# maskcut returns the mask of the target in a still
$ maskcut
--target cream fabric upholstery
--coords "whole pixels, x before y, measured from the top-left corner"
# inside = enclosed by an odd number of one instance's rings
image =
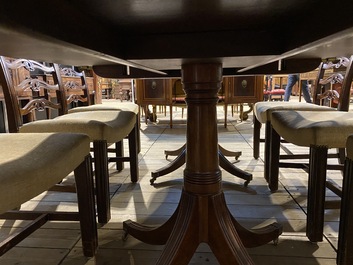
[[[16,133],[11,134],[0,134],[0,213],[10,210],[40,194],[56,184],[74,170],[84,159],[90,153],[90,140],[87,135],[81,134],[59,133],[61,134],[41,133],[26,134]]]
[[[87,111],[111,110],[126,111],[131,111],[135,113],[137,115],[139,111],[139,108],[137,104],[130,102],[107,101],[102,104],[98,104],[87,106],[78,107],[70,109],[69,108],[69,113],[73,113]]]
[[[255,103],[254,108],[254,114],[259,122],[264,123],[265,123],[271,119],[271,112],[277,110],[288,110],[309,111],[313,110],[318,111],[318,110],[323,111],[331,111],[334,109],[326,106],[321,106],[309,103],[299,102],[287,102],[282,101],[280,102],[259,102]]]
[[[129,111],[86,111],[84,112],[80,112],[59,116],[51,120],[40,120],[24,124],[20,129],[20,133],[43,132],[61,132],[84,133],[90,137],[91,141],[100,140],[105,140],[109,143],[115,143],[125,138],[131,131],[134,127],[136,120],[136,113]]]
[[[324,113],[321,111],[295,111],[287,110],[285,111],[276,111],[272,112],[271,123],[276,132],[287,141],[299,146],[308,146],[312,145],[325,146],[329,148],[345,148],[348,135],[353,134],[353,112],[329,111]]]

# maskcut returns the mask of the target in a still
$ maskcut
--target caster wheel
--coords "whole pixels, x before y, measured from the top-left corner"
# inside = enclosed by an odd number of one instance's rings
[[[125,242],[127,240],[128,236],[129,235],[127,231],[124,231],[124,233],[122,237],[122,240]]]
[[[277,238],[273,240],[274,245],[277,246],[279,241],[279,238]]]
[[[250,182],[250,180],[248,180],[244,182],[244,187],[248,187],[248,185]]]

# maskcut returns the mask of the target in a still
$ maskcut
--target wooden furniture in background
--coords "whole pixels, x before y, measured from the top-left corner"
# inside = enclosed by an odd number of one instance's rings
[[[119,79],[117,83],[117,87],[115,91],[115,98],[120,100],[121,102],[124,101],[134,101],[133,89],[132,84],[132,79]]]
[[[136,82],[136,96],[137,104],[144,109],[145,116],[145,120],[146,124],[148,119],[153,122],[155,122],[157,118],[156,115],[156,106],[158,105],[169,106],[170,110],[170,126],[172,129],[172,90],[174,79],[137,79]],[[148,105],[152,105],[153,107],[152,113],[148,110]]]
[[[242,104],[246,103],[249,104],[250,109],[244,112],[242,105],[241,108],[240,119],[245,121],[248,117],[248,113],[252,112],[253,103],[263,100],[264,76],[235,76],[233,77],[223,77],[224,92],[225,94],[224,98],[225,110],[225,119],[224,124],[226,128],[227,124],[227,106],[232,104]]]
[[[148,119],[153,122],[157,120],[156,113],[156,105],[170,106],[170,126],[172,129],[172,106],[186,107],[185,96],[180,79],[145,79],[143,80],[136,80],[136,97],[138,105],[144,108],[146,125]],[[219,98],[218,104],[224,104],[225,117],[224,122],[225,128],[227,125],[227,109],[228,105],[248,103],[250,108],[248,111],[243,111],[243,107],[241,106],[240,120],[246,120],[248,117],[248,113],[252,111],[252,104],[263,100],[264,76],[235,76],[233,77],[223,77],[223,85],[218,94]],[[147,105],[152,105],[153,109],[151,113],[149,110]]]

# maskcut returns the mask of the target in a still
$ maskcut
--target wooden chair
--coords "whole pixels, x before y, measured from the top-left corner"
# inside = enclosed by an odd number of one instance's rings
[[[353,56],[349,58],[343,58],[335,62],[330,62],[322,66],[322,70],[319,72],[318,77],[315,82],[316,91],[313,97],[313,101],[320,104],[320,101],[326,96],[321,96],[325,93],[322,87],[327,85],[328,83],[341,84],[342,87],[337,108],[332,108],[324,106],[318,106],[315,108],[310,109],[310,108],[299,109],[292,108],[292,110],[309,111],[325,111],[329,110],[340,111],[349,111],[350,91],[353,68],[352,66]],[[271,155],[272,141],[278,142],[282,139],[276,134],[272,134],[272,126],[270,121],[268,127],[268,131],[267,146],[265,145],[267,149],[267,157],[265,154],[265,171],[267,172],[269,187],[272,191],[276,191],[278,188],[278,181],[279,169],[280,167],[289,168],[299,168],[308,169],[309,167],[308,163],[284,162],[279,161],[283,159],[293,159],[297,158],[302,159],[309,158],[309,155],[279,155],[278,158],[272,156],[277,155],[277,146]],[[328,154],[330,158],[338,158],[340,163],[342,164],[344,160],[344,148],[338,150],[337,153]],[[330,169],[340,169],[340,166],[330,165]],[[328,183],[328,185],[335,193],[336,187]],[[268,115],[271,115],[273,111],[280,110],[277,108],[268,111]],[[327,75],[324,72],[331,69],[336,69]],[[275,161],[273,165],[273,161]]]
[[[75,82],[67,82],[63,84],[68,94],[67,104],[73,104],[75,105],[68,109],[68,113],[73,113],[89,111],[129,111],[135,113],[136,117],[135,129],[138,152],[139,154],[141,150],[140,129],[140,123],[139,106],[132,102],[108,101],[103,104],[91,104],[89,97],[89,93],[88,88],[86,84],[86,79],[84,71],[80,72],[75,71],[71,68],[61,68],[61,74],[63,75],[75,77],[79,77],[81,81],[81,85]],[[115,143],[115,148],[109,148],[108,151],[116,154],[115,158],[109,158],[109,162],[116,162],[117,166],[116,167],[120,172],[123,168],[123,160],[127,160],[118,157],[124,157],[123,146],[123,141],[119,142]],[[128,137],[131,137],[130,133]]]
[[[278,110],[271,113],[271,126],[270,166],[269,185],[276,186],[278,182],[279,154],[280,144],[280,136],[288,142],[300,146],[310,147],[309,168],[308,201],[307,208],[307,235],[310,241],[316,242],[322,240],[325,200],[325,188],[328,187],[339,196],[342,193],[338,186],[334,186],[326,181],[326,169],[344,169],[339,165],[334,165],[331,167],[327,163],[328,153],[328,149],[335,148],[344,149],[349,135],[353,133],[353,113],[345,111],[338,111],[336,110],[323,112],[321,111],[310,111]],[[352,68],[353,60],[352,56],[347,67],[342,87],[343,92],[350,94],[350,88],[353,77],[353,72]],[[343,96],[337,109],[341,109],[340,105],[348,98]]]
[[[309,105],[307,103],[297,102],[289,102],[277,101],[273,102],[273,101],[268,102],[267,100],[263,102],[259,102],[255,103],[254,108],[253,123],[254,121],[253,134],[253,157],[258,160],[260,152],[260,143],[266,141],[267,135],[267,130],[265,132],[265,139],[260,138],[260,131],[263,123],[265,124],[267,129],[267,124],[269,120],[270,115],[266,111],[274,109],[306,109],[315,108],[315,106]],[[319,67],[318,74],[318,78],[322,74],[324,63],[321,63]],[[269,98],[270,90],[265,90],[268,91],[267,95]],[[265,157],[266,155],[266,142],[265,144]],[[271,85],[266,85],[269,86]]]
[[[92,173],[90,150],[90,140],[88,136],[82,134],[60,133],[29,133],[25,134],[17,133],[2,133],[0,137],[0,219],[31,220],[30,223],[0,242],[0,255],[2,255],[50,220],[67,221],[79,221],[80,223],[83,252],[85,256],[91,257],[95,255],[98,243]],[[67,212],[57,211],[53,212],[16,210],[22,204],[44,192],[67,176],[74,170],[78,205],[78,212]]]
[[[54,81],[54,85],[44,85],[44,82],[39,82],[30,78],[26,81],[29,85],[26,89],[36,89],[38,83],[41,89],[50,89],[55,91],[57,103],[50,102],[46,99],[33,99],[24,107],[19,106],[15,83],[11,81],[12,70],[23,68],[31,69],[31,67],[37,68],[40,64],[30,60],[19,59],[12,62],[0,56],[1,70],[1,82],[4,92],[7,111],[10,132],[32,133],[41,132],[59,132],[82,133],[87,134],[93,143],[94,167],[96,189],[98,220],[101,223],[107,223],[110,218],[110,205],[109,182],[108,159],[108,143],[115,143],[123,140],[125,136],[131,134],[129,146],[130,146],[130,162],[131,180],[135,183],[138,179],[138,159],[136,142],[135,121],[136,123],[135,113],[129,112],[106,111],[102,112],[87,112],[67,114],[68,107],[66,103],[67,98],[65,89],[63,87],[59,67],[55,64],[51,64],[50,71]],[[59,116],[53,119],[45,120],[39,120],[27,123],[23,123],[23,115],[32,110],[37,109],[44,109],[50,107],[54,107],[59,111]]]
[[[185,96],[186,96],[182,86],[181,79],[177,79],[173,84],[172,91],[172,106],[182,108],[182,119],[184,115],[184,110],[187,106],[185,100]]]
[[[322,241],[323,223],[325,203],[326,171],[328,167],[327,162],[329,148],[344,148],[347,137],[353,133],[353,113],[349,112],[333,111],[323,113],[319,111],[304,111],[286,110],[284,111],[276,111],[272,113],[271,121],[272,125],[272,135],[276,134],[281,136],[289,142],[299,146],[306,146],[310,148],[309,169],[308,197],[307,210],[307,237],[313,242]],[[278,163],[279,141],[272,140],[271,151],[271,167],[278,167]],[[271,179],[272,174],[269,181],[277,181]],[[280,137],[274,137],[275,140]]]
[[[271,131],[271,112],[279,110],[299,110],[308,111],[312,110],[319,111],[332,111],[331,107],[319,105],[320,101],[317,99],[322,94],[320,81],[322,82],[326,70],[332,69],[334,67],[339,65],[346,64],[350,61],[348,58],[343,57],[335,63],[321,63],[318,69],[318,74],[314,84],[315,90],[313,94],[313,101],[317,104],[311,104],[299,102],[259,102],[254,105],[254,122],[253,139],[254,151],[253,155],[256,160],[259,156],[260,142],[265,142],[264,157],[264,176],[267,182],[269,179],[269,163],[271,139],[270,135]],[[299,159],[308,158],[308,155],[302,154],[293,154],[287,150],[287,155],[281,155],[281,159]],[[343,110],[347,108],[349,104],[346,99],[347,95],[342,92],[342,103],[340,108]],[[265,124],[265,139],[260,139],[260,130],[263,123]],[[278,187],[275,181],[269,184],[270,191],[276,191]],[[297,165],[292,165],[289,163],[281,163],[280,166],[286,167],[290,167],[292,166],[297,167]]]

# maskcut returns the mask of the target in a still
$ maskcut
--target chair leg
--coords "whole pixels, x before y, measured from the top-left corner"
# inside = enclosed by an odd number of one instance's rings
[[[115,153],[116,157],[123,157],[124,155],[124,147],[123,140],[120,141],[115,143]],[[118,171],[122,171],[124,168],[124,162],[120,160],[119,159],[116,163],[116,170]]]
[[[271,152],[270,154],[272,143],[271,145],[272,131],[273,130],[270,122],[266,122],[265,129],[265,136],[264,155],[264,178],[265,178],[267,182],[269,182],[270,168],[270,162]],[[275,134],[274,139],[276,140],[281,137],[275,132],[274,131]],[[276,146],[275,146],[276,148],[278,147]]]
[[[137,148],[137,152],[140,153],[141,149],[140,127],[139,115],[136,115],[136,121],[135,125],[136,137]],[[124,157],[124,144],[123,140],[116,143],[115,144],[115,154],[117,158],[122,157],[120,158]],[[119,160],[119,158],[116,162],[116,167],[117,171],[122,171],[124,168],[124,164],[123,160]]]
[[[77,194],[81,234],[83,250],[84,255],[88,257],[92,257],[95,255],[98,245],[97,227],[96,218],[95,207],[94,192],[92,174],[92,164],[91,157],[87,156],[83,162],[74,171],[75,175],[75,179]]]
[[[227,128],[227,115],[228,105],[226,104],[224,104],[224,127]]]
[[[130,173],[131,181],[133,182],[137,182],[139,178],[138,161],[137,139],[137,134],[135,126],[131,132],[130,132],[128,137],[129,145],[130,166]]]
[[[253,157],[256,159],[260,158],[259,157],[260,147],[260,134],[261,124],[257,119],[255,115],[252,116],[254,117],[253,120],[254,125],[253,132]]]
[[[107,142],[105,141],[93,141],[94,153],[94,157],[96,188],[98,220],[99,223],[106,223],[111,219],[110,204],[109,181],[108,161]]]
[[[265,156],[265,178],[267,177],[268,182],[270,190],[274,192],[278,190],[278,184],[279,166],[280,144],[280,136],[272,127],[269,122],[268,126],[266,126],[266,130],[269,130],[269,133],[270,137],[266,137],[267,141],[268,141],[269,145],[266,149]],[[268,154],[270,155],[266,155],[266,153]]]
[[[345,162],[345,167],[342,188],[341,208],[340,215],[339,231],[338,240],[337,263],[339,265],[349,264],[353,264],[353,226],[351,225],[353,222],[353,202],[351,198],[351,194],[353,194],[353,161],[347,158]]]
[[[173,113],[172,108],[173,110],[172,105],[169,106],[170,114],[170,128],[174,127],[173,126],[173,120],[172,122]]]
[[[311,242],[318,242],[323,240],[323,230],[325,202],[326,177],[327,159],[328,148],[325,146],[311,146],[310,149],[309,172],[308,188],[307,217],[307,225],[306,234]]]
[[[344,164],[346,156],[346,149],[344,148],[339,148],[338,147],[337,152],[339,156],[338,161],[340,164]]]
[[[137,139],[138,147],[137,145],[138,149],[138,153],[142,152],[141,151],[141,144],[140,129],[140,116],[138,113],[136,116],[136,121],[135,128],[137,132]]]

